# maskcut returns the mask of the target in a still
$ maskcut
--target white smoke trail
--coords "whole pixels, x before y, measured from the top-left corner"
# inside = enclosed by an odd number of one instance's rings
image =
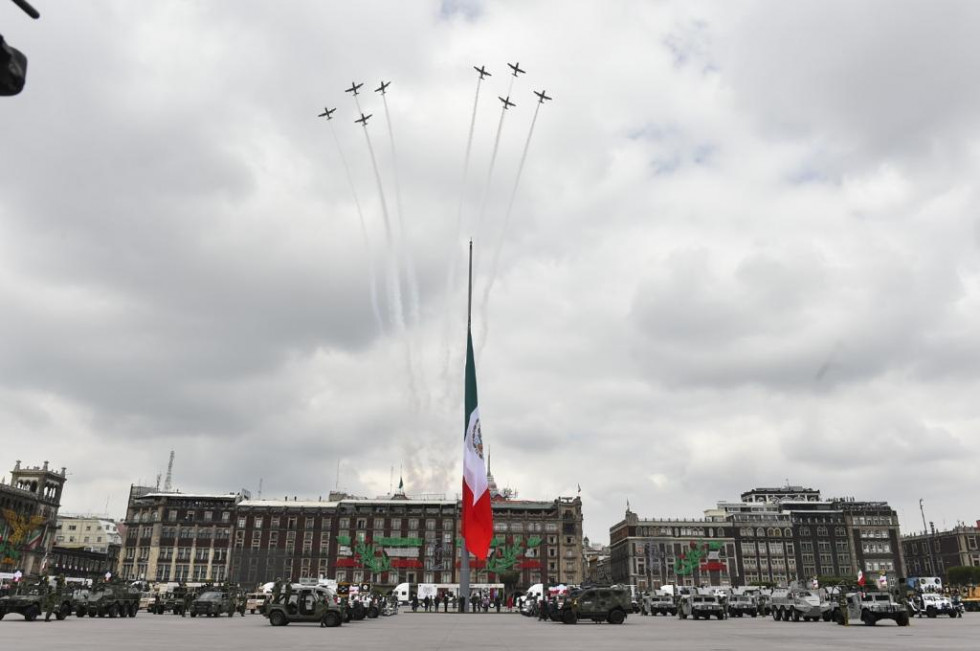
[[[539,102],[535,109],[522,154],[506,211],[502,229],[497,239],[493,253],[490,272],[485,284],[480,307],[481,319],[483,327],[478,348],[481,352],[489,333],[488,306],[490,295],[496,278],[500,254],[503,246],[503,240],[507,232],[514,204],[538,115],[542,102]]]
[[[474,231],[479,231],[487,209],[490,188],[503,125],[508,106],[505,103],[502,108],[488,170],[481,201],[481,207]],[[516,76],[512,76],[510,82],[506,98],[509,99]],[[478,235],[474,232],[474,236]]]
[[[413,357],[411,347],[405,337],[405,329],[404,312],[401,297],[397,255],[396,256],[390,220],[382,182],[366,121],[363,125],[364,132],[377,185],[382,211],[387,247],[388,292],[392,317],[395,323],[397,332],[402,336],[405,344],[405,353],[410,392],[412,403],[416,410],[420,408],[419,392],[416,384]]]
[[[365,248],[368,260],[368,268],[372,309],[380,334],[384,336],[384,325],[378,300],[375,264],[376,263],[365,220],[347,160],[332,123],[328,121],[331,133],[340,156],[351,191],[358,216]]]
[[[470,161],[479,99],[483,77],[481,73],[478,78],[462,171],[455,237],[451,243],[451,249],[447,281],[446,297],[447,302],[451,300],[456,286],[456,272],[459,264],[460,240],[462,233],[466,183]],[[446,315],[443,334],[444,350],[442,365],[442,372],[443,384],[447,384],[449,380],[449,363],[451,352],[451,342],[450,331],[452,310],[446,310]]]

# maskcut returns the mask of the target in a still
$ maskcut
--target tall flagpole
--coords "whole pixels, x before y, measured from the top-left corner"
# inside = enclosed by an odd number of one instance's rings
[[[469,604],[470,594],[470,577],[469,554],[464,536],[462,541],[461,558],[460,587],[460,595],[461,603],[459,613],[465,613]],[[468,284],[467,325],[467,336],[470,337],[471,319],[472,295],[472,267],[473,247],[472,238],[469,243]],[[464,421],[464,440],[466,435],[466,429],[467,425]],[[465,508],[465,504],[461,510],[461,518]],[[465,499],[465,490],[462,498]]]

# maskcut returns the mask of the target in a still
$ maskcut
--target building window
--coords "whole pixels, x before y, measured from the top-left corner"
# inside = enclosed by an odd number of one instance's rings
[[[245,529],[246,525],[246,517],[242,516],[238,518],[238,523],[237,525],[239,529]]]
[[[346,532],[350,527],[350,522],[349,518],[344,517],[339,519],[339,528],[342,533],[347,533]]]
[[[391,518],[391,529],[393,534],[400,532],[401,526],[401,518]]]

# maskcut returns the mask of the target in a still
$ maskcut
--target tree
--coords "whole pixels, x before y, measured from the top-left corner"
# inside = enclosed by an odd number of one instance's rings
[[[947,569],[946,574],[948,584],[955,586],[974,586],[980,584],[980,567],[966,566],[955,566]]]

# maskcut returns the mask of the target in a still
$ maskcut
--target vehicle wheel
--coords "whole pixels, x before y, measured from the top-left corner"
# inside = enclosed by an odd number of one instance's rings
[[[0,620],[2,620],[5,615],[5,611],[1,610],[0,611]]]
[[[97,610],[96,610],[91,609],[87,611],[88,616],[91,618],[95,617],[98,615]]]
[[[24,617],[25,621],[34,621],[40,613],[40,609],[36,606],[32,605],[26,609],[24,613]]]
[[[874,626],[876,623],[875,617],[868,611],[864,611],[862,614],[862,619],[863,623],[867,626]]]
[[[367,617],[373,619],[379,617],[379,611],[377,607],[372,606],[367,609]]]
[[[341,617],[339,613],[332,610],[328,610],[324,615],[321,622],[323,626],[328,627],[336,627],[341,625]]]
[[[774,609],[772,612],[772,617],[774,621],[779,621],[780,619],[780,615],[778,610]]]
[[[937,614],[935,607],[931,606],[929,606],[926,611],[926,614],[928,618],[936,618]]]
[[[611,624],[621,624],[625,621],[626,617],[626,613],[619,609],[615,609],[608,614],[607,621]]]
[[[344,610],[342,614],[342,620],[344,623],[348,623],[352,620],[350,612],[346,610]]]
[[[751,617],[756,618],[758,615],[758,613],[756,612],[752,612],[751,615]]]
[[[792,610],[792,618],[794,622],[800,622],[802,618],[800,612],[796,610]]]
[[[282,626],[286,624],[286,618],[283,612],[279,610],[276,610],[270,613],[269,618],[270,625],[275,626]]]
[[[906,613],[899,613],[896,619],[896,623],[900,626],[909,626],[909,615]]]
[[[720,612],[718,613],[717,614],[717,618],[719,621],[725,619],[726,619],[726,617],[725,613]]]
[[[62,621],[66,619],[71,613],[71,606],[68,604],[63,604],[56,614],[56,620]]]
[[[111,619],[117,617],[119,613],[119,609],[117,604],[114,603],[109,606],[108,611],[108,615]]]
[[[191,611],[190,614],[191,617],[193,618],[197,616],[197,612],[193,611]]]
[[[577,624],[577,617],[574,611],[569,609],[562,612],[562,622],[565,624]]]
[[[76,615],[79,617],[83,617],[86,615],[86,611],[84,607],[79,607],[76,611]]]

